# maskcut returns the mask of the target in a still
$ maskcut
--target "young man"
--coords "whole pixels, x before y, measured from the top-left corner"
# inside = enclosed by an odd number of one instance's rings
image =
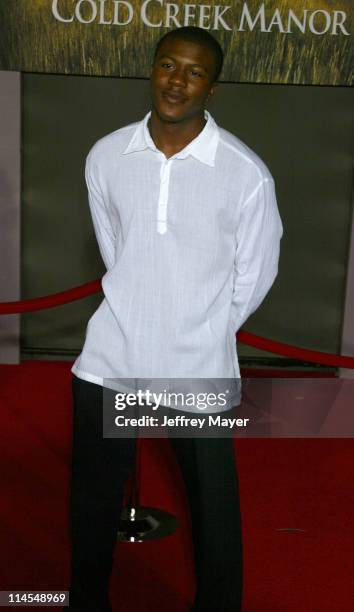
[[[276,202],[273,179],[263,161],[236,137],[218,127],[204,106],[214,92],[224,57],[217,41],[203,29],[188,27],[168,32],[157,45],[151,79],[152,109],[143,121],[125,127],[98,141],[87,157],[86,174],[92,218],[100,250],[107,269],[102,282],[105,297],[89,322],[84,348],[73,367],[74,419],[71,513],[72,551],[70,609],[85,612],[111,610],[107,592],[125,483],[134,459],[134,440],[102,438],[102,394],[105,378],[239,379],[240,375],[234,335],[262,301],[276,277],[282,228]],[[242,551],[240,510],[232,438],[176,438],[171,440],[185,483],[191,511],[196,577],[196,595],[193,610],[207,612],[235,612],[241,609],[242,583]]]

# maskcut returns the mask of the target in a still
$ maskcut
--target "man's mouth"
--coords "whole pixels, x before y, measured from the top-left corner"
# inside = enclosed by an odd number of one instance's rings
[[[163,91],[162,94],[163,98],[172,104],[178,104],[183,103],[188,99],[184,96],[178,93],[170,91]]]

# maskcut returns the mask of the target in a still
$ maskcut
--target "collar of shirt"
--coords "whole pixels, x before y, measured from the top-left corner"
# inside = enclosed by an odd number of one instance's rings
[[[170,159],[183,159],[189,156],[189,155],[210,166],[214,166],[215,162],[215,157],[219,139],[219,135],[218,126],[208,111],[204,110],[204,114],[207,121],[202,131],[183,149],[179,152],[173,155]],[[148,122],[151,115],[151,110],[138,125],[127,147],[122,153],[125,154],[142,151],[149,148],[156,152],[162,153],[156,146],[151,137],[148,126]]]

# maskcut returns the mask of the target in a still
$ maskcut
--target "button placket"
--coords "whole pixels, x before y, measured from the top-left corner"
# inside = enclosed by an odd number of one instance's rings
[[[158,206],[157,215],[157,231],[160,235],[166,233],[167,229],[167,212],[168,202],[169,182],[172,160],[164,160],[161,166],[160,175],[160,189]]]

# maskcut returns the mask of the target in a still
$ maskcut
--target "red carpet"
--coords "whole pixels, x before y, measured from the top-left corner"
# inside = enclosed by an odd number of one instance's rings
[[[271,439],[236,440],[236,456],[239,473],[244,532],[245,572],[244,612],[348,612],[353,608],[354,560],[354,441],[349,439]],[[68,588],[69,544],[68,535],[68,505],[71,432],[71,411],[70,364],[66,362],[45,362],[35,361],[16,366],[0,366],[1,433],[1,485],[0,531],[1,544],[0,590],[64,590]],[[120,545],[112,580],[112,601],[116,603],[119,591],[130,612],[185,612],[193,596],[192,566],[188,519],[179,475],[167,442],[163,440],[143,440],[142,503],[172,511],[180,520],[181,528],[174,536],[151,543]],[[287,527],[300,531],[286,531]]]

